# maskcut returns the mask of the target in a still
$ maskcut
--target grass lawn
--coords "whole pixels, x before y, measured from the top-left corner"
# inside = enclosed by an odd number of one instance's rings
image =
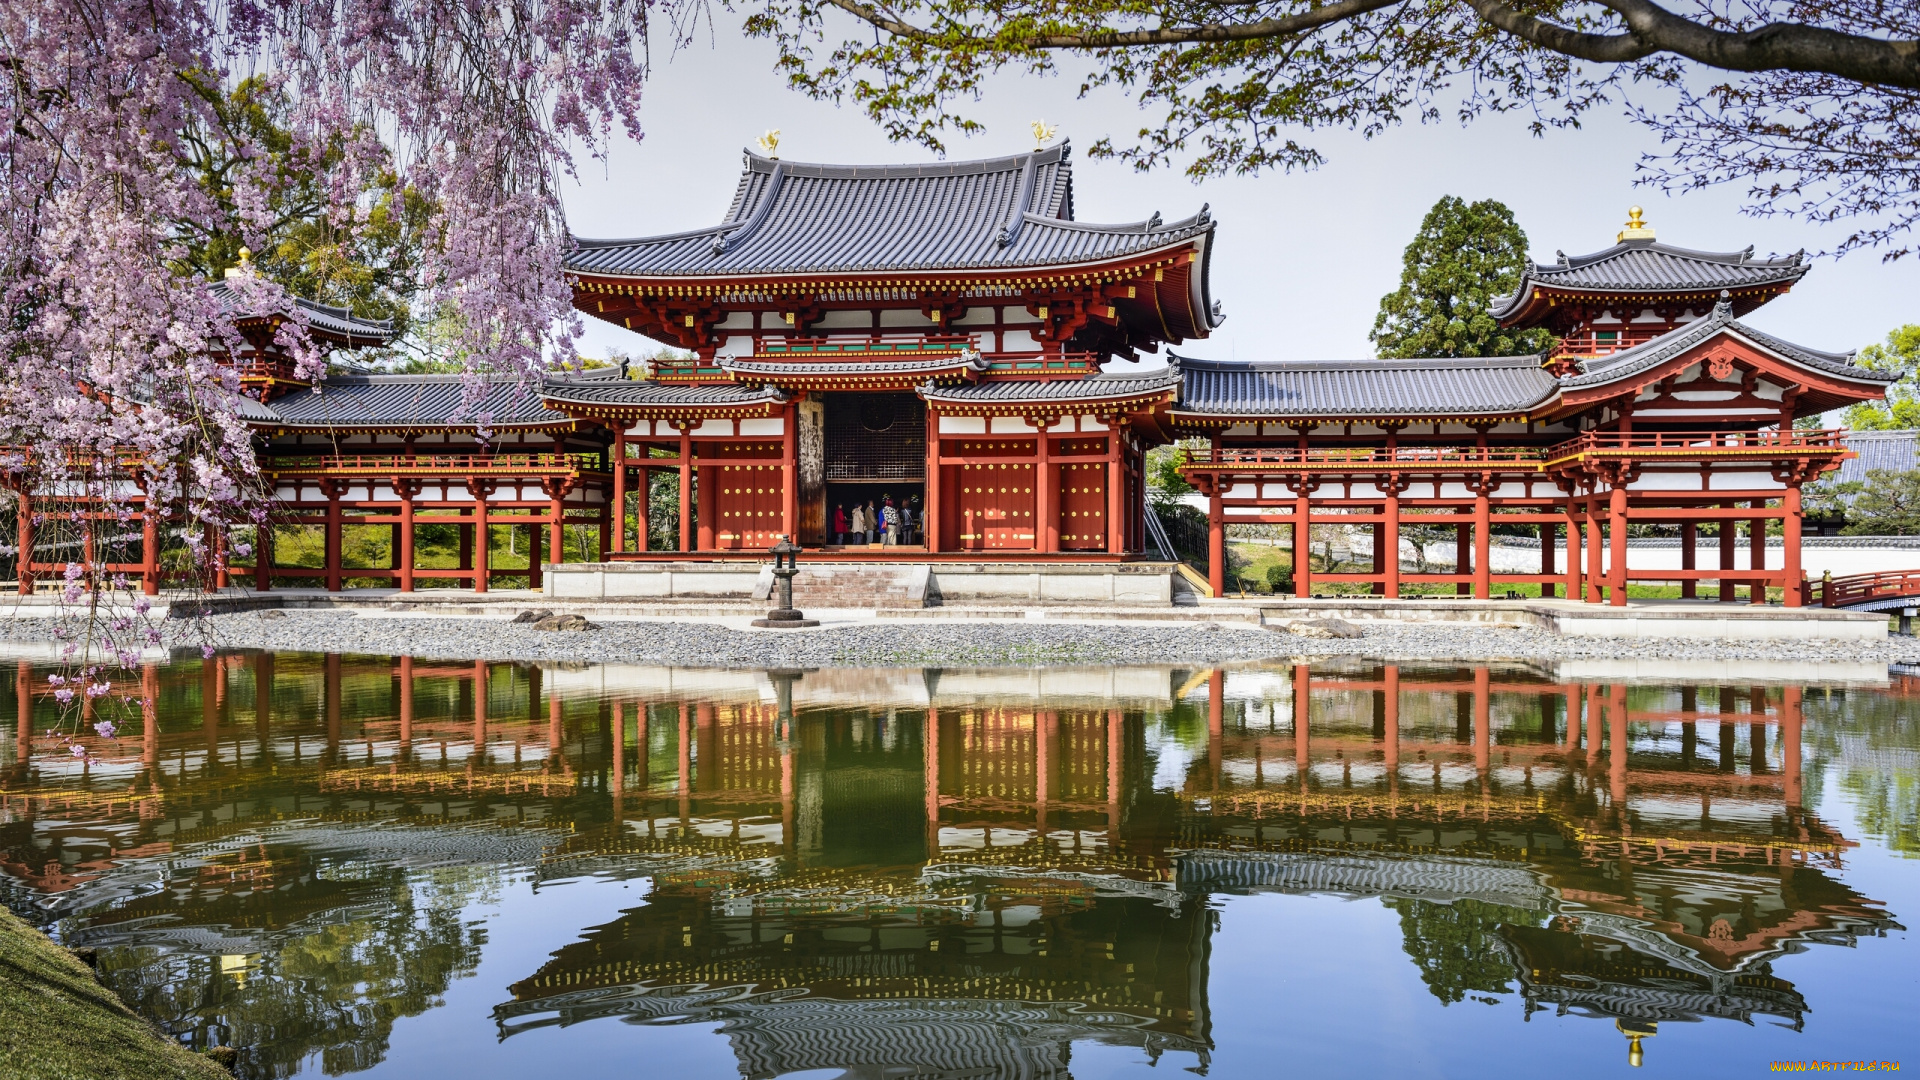
[[[226,1069],[162,1037],[98,982],[86,966],[16,916],[0,908],[0,1075],[17,1080],[146,1080],[150,1078],[182,1078],[186,1080],[232,1080]]]

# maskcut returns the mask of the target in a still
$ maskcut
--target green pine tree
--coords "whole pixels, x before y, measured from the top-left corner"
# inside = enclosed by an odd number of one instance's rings
[[[1488,312],[1494,303],[1516,291],[1528,261],[1528,240],[1507,206],[1492,199],[1469,204],[1457,197],[1445,196],[1430,209],[1414,241],[1405,250],[1400,288],[1383,298],[1371,337],[1381,358],[1514,356],[1544,351],[1552,346],[1552,336],[1543,329],[1504,330]]]
[[[1882,402],[1866,402],[1848,407],[1844,414],[1845,425],[1857,429],[1889,430],[1920,427],[1920,324],[1908,324],[1889,332],[1885,345],[1871,345],[1859,352],[1856,362],[1870,370],[1899,374],[1899,381],[1888,387],[1886,400]]]

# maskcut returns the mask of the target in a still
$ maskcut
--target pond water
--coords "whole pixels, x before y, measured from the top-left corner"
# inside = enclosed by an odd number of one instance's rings
[[[1666,678],[1645,668],[1334,664],[1196,669],[710,671],[623,666],[537,667],[326,655],[236,653],[149,669],[158,723],[128,725],[81,760],[44,732],[56,715],[41,672],[21,668],[28,707],[0,765],[0,884],[8,903],[73,945],[94,947],[106,982],[185,1044],[240,1046],[243,1076],[527,1077],[593,1070],[680,1077],[1094,1077],[1355,1072],[1388,1075],[1748,1075],[1779,1061],[1902,1061],[1920,1068],[1914,1011],[1920,959],[1907,929],[1920,903],[1920,686],[1871,668],[1808,669],[1813,683],[1781,682],[1774,668]]]

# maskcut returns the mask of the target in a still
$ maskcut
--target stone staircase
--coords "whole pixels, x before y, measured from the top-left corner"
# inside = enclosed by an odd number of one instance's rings
[[[927,606],[927,568],[923,566],[862,567],[857,565],[817,565],[809,567],[803,564],[793,582],[794,605],[803,611],[811,608],[834,609],[886,609],[919,608]]]

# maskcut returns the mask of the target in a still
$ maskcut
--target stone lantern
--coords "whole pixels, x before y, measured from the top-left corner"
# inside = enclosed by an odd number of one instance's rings
[[[792,593],[792,579],[797,573],[797,556],[802,549],[791,542],[788,536],[783,535],[775,545],[769,549],[774,558],[773,569],[778,607],[768,612],[766,618],[754,620],[752,626],[771,628],[797,628],[819,626],[819,621],[805,618],[803,613],[793,608]]]

